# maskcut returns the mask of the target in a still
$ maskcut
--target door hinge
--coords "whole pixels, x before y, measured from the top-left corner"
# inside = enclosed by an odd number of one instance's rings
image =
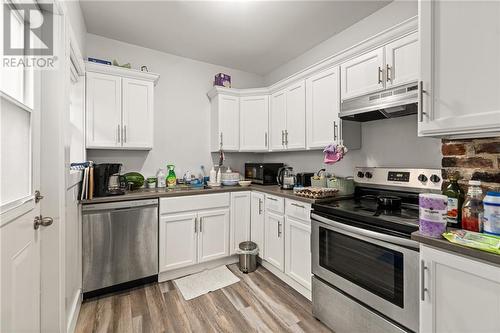
[[[35,203],[37,203],[44,198],[44,197],[39,190],[36,190],[35,193]]]

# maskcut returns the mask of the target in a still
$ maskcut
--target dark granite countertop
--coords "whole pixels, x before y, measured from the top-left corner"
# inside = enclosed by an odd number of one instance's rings
[[[416,231],[411,234],[411,239],[412,239],[426,245],[432,246],[432,247],[452,252],[461,256],[467,257],[485,262],[486,263],[492,264],[500,267],[500,255],[467,247],[457,244],[450,242],[444,238],[438,239],[425,236],[420,234],[419,231]]]
[[[240,191],[257,191],[269,194],[287,198],[311,204],[321,202],[325,202],[347,198],[344,196],[338,196],[334,198],[324,199],[312,199],[298,196],[294,194],[292,190],[283,190],[274,185],[257,185],[253,184],[249,187],[233,186],[224,186],[216,188],[202,188],[198,189],[186,188],[170,190],[165,188],[161,189],[147,189],[143,188],[136,190],[127,192],[123,195],[104,197],[97,197],[90,200],[85,200],[79,201],[83,204],[89,204],[124,201],[153,198],[172,197],[187,196],[204,194],[221,193]]]

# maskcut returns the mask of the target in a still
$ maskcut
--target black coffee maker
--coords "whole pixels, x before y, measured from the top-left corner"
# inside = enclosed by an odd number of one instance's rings
[[[122,164],[116,163],[103,163],[101,164],[96,164],[94,167],[94,197],[101,197],[106,196],[121,195],[125,194],[124,187],[123,179],[120,175]]]

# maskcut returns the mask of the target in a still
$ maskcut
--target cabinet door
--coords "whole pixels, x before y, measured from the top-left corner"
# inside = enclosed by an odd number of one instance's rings
[[[377,91],[384,88],[384,52],[384,48],[379,48],[343,63],[340,67],[341,71],[341,99],[343,100]]]
[[[250,241],[250,224],[251,220],[250,205],[250,200],[251,192],[233,192],[231,195],[230,233],[231,237],[230,238],[230,254],[234,254],[238,251],[240,242]]]
[[[198,263],[204,262],[228,256],[230,252],[229,249],[229,236],[230,226],[229,209],[222,209],[220,210],[199,211],[198,216]]]
[[[225,151],[239,151],[239,99],[238,97],[223,95],[219,95],[219,105],[218,103],[219,111],[219,135],[220,143]]]
[[[161,272],[179,268],[196,264],[196,240],[197,240],[195,228],[196,228],[196,213],[161,215],[159,229],[159,271]]]
[[[300,81],[300,82],[286,89],[286,117],[285,140],[285,147],[290,150],[301,149],[305,149],[306,145],[305,125],[306,117],[305,92],[305,81]]]
[[[250,240],[257,244],[259,251],[259,256],[263,257],[264,249],[264,238],[265,216],[265,196],[263,193],[253,192],[251,194],[251,221]]]
[[[339,115],[340,101],[340,93],[338,67],[333,67],[307,79],[306,82],[306,105],[307,127],[307,149],[323,148],[327,145],[333,142],[338,142],[340,138],[340,133],[339,129],[340,123]]]
[[[466,135],[489,136],[500,131],[500,1],[475,2],[471,1],[420,1],[419,6],[421,61],[421,76],[424,93],[421,98],[423,109],[419,114],[419,134],[429,136],[452,135]]]
[[[87,72],[87,76],[86,83],[87,87],[86,92],[86,148],[112,148],[121,147],[121,126],[122,122],[121,115],[122,103],[121,78],[115,76],[91,72]]]
[[[308,223],[286,216],[285,221],[285,273],[302,285],[310,290],[311,288],[311,251],[310,242],[311,229],[310,222]]]
[[[122,78],[122,102],[123,118],[122,139],[123,147],[145,149],[151,149],[153,145],[154,119],[154,100],[153,96],[154,88],[153,82],[138,80],[134,79]]]
[[[385,46],[386,68],[386,86],[390,87],[418,81],[419,75],[419,53],[418,32],[414,33],[399,39]]]
[[[270,134],[270,142],[269,146],[270,150],[274,151],[285,150],[284,140],[286,125],[286,96],[285,91],[281,91],[271,95],[269,124]]]
[[[268,151],[268,134],[269,112],[269,100],[268,96],[253,96],[249,97],[240,97],[240,151]]]
[[[264,259],[271,264],[282,271],[284,271],[284,235],[283,231],[284,225],[284,216],[280,215],[267,211],[266,210],[265,219],[265,244]]]
[[[420,332],[498,332],[499,328],[498,319],[500,312],[500,267],[490,265],[464,257],[433,249],[426,246],[421,246],[420,252],[422,275],[423,279],[420,285],[426,288],[420,303]]]

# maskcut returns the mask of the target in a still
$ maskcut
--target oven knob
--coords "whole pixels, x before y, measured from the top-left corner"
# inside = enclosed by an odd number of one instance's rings
[[[421,182],[427,182],[428,179],[426,175],[422,174],[421,173],[418,177],[418,180]]]
[[[431,182],[436,183],[437,183],[442,179],[437,175],[434,174],[430,176],[430,178]]]
[[[365,172],[365,176],[367,179],[371,179],[372,177],[372,173],[370,172]]]
[[[364,178],[364,173],[360,171],[357,173],[358,178],[359,177],[360,178]]]

